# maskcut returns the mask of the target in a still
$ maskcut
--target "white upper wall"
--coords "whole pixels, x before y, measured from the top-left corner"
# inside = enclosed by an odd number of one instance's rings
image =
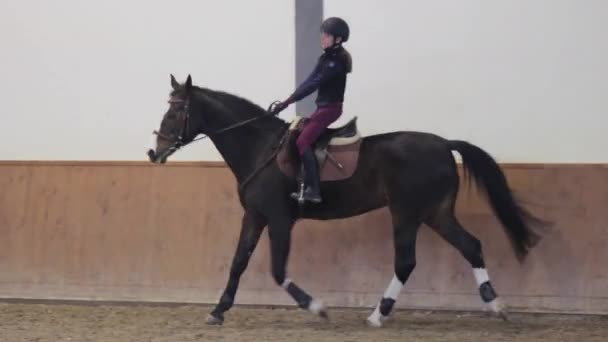
[[[294,6],[292,1],[277,0],[167,1],[119,0],[89,1],[67,0],[54,1],[40,0],[8,1],[0,2],[0,63],[2,111],[2,133],[0,137],[0,159],[19,160],[147,160],[145,153],[167,107],[171,72],[182,83],[190,72],[195,84],[241,95],[264,107],[276,99],[285,97],[294,85]],[[172,160],[222,160],[210,140],[193,144],[176,153]]]
[[[608,130],[608,19],[608,2],[603,0],[497,0],[491,1],[469,0],[393,0],[373,1],[325,0],[325,16],[340,15],[348,19],[352,27],[352,40],[347,45],[354,57],[354,72],[349,78],[344,115],[337,125],[357,114],[363,135],[395,130],[421,130],[437,133],[448,138],[469,140],[485,149],[502,162],[608,162],[608,148],[603,134]],[[167,107],[170,72],[183,82],[189,72],[196,84],[239,94],[265,107],[272,101],[285,98],[294,88],[294,2],[282,0],[245,0],[152,2],[144,0],[91,2],[71,0],[9,0],[0,3],[2,133],[0,137],[0,159],[71,160],[146,160],[145,153]],[[199,141],[178,152],[171,160],[222,160],[210,141]],[[294,105],[280,116],[293,118]]]
[[[343,122],[357,114],[362,132],[368,134],[394,130],[418,130],[434,132],[448,138],[468,140],[482,147],[502,162],[608,162],[608,1],[602,0],[495,0],[491,1],[471,0],[393,0],[373,1],[325,0],[324,16],[342,16],[350,22],[353,39],[346,44],[353,56],[354,71],[349,78]]]

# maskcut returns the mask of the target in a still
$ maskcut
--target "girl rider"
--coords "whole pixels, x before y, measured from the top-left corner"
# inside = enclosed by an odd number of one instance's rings
[[[322,23],[320,42],[324,52],[319,58],[316,66],[306,80],[284,101],[277,104],[271,110],[276,115],[290,105],[306,97],[317,90],[316,104],[317,108],[307,121],[296,142],[304,169],[304,200],[316,203],[322,202],[320,194],[319,177],[319,167],[313,149],[313,145],[322,132],[332,123],[336,121],[341,115],[347,76],[352,70],[352,59],[350,53],[341,45],[349,39],[349,26],[342,18],[333,17],[327,19]],[[290,194],[292,198],[299,199],[298,192]]]

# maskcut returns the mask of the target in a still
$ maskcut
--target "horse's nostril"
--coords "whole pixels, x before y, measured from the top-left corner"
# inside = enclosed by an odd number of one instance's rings
[[[156,156],[154,150],[150,149],[151,150],[148,150],[147,154],[149,158],[150,162],[155,162],[156,158]]]

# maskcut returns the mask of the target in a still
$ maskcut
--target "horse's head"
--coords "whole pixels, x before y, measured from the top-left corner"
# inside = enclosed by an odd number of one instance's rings
[[[168,99],[169,107],[161,122],[159,131],[153,132],[157,135],[155,149],[150,149],[148,152],[149,161],[156,163],[165,163],[168,157],[183,146],[191,142],[198,135],[200,126],[197,117],[191,114],[192,108],[191,100],[192,90],[192,80],[189,74],[186,83],[181,85],[176,81],[173,75],[171,75],[171,85],[173,89],[169,101]]]

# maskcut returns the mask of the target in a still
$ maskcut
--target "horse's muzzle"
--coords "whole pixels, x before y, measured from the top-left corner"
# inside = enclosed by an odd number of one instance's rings
[[[160,163],[162,164],[166,162],[166,158],[158,158],[161,157],[157,155],[154,150],[150,149],[149,149],[147,153],[148,157],[150,162],[155,163]]]
[[[150,162],[154,163],[156,160],[156,155],[154,150],[150,149],[147,152],[148,157]]]

